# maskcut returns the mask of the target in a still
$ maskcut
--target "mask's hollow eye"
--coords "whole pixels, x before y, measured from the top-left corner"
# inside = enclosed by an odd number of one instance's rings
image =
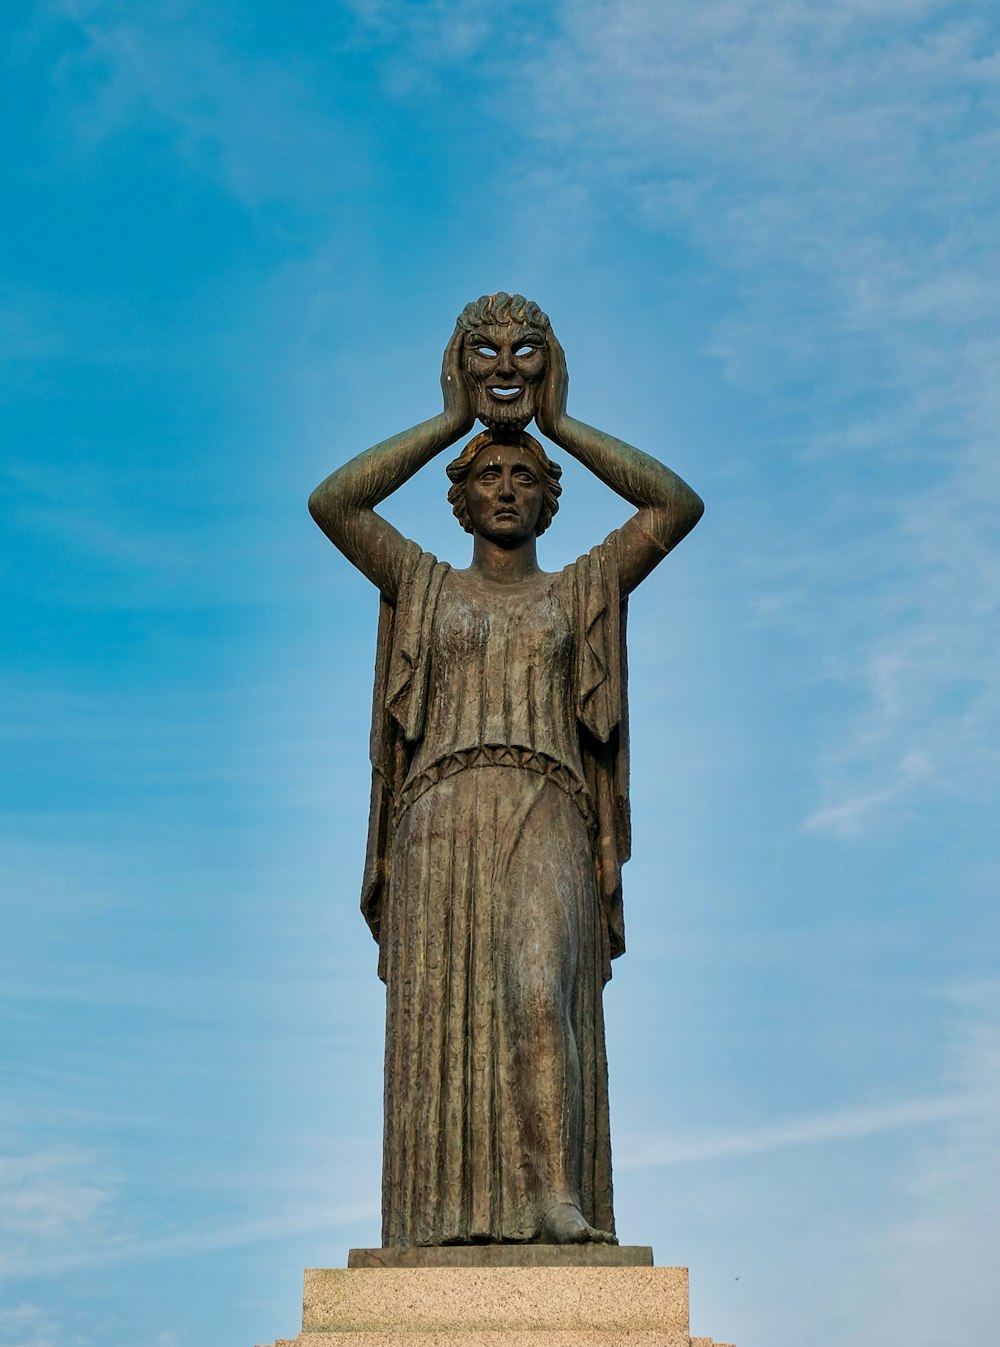
[[[495,357],[498,353],[497,349],[487,344],[478,344],[475,348],[478,354],[487,357]]]
[[[531,354],[537,349],[535,346],[528,344],[523,344],[516,349],[514,353],[516,356],[521,357],[527,356]]]

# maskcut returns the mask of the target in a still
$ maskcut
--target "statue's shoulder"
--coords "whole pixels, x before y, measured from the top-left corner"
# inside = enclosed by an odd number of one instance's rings
[[[418,601],[421,593],[435,582],[439,585],[444,576],[451,570],[450,564],[440,560],[433,554],[422,549],[419,544],[406,538],[400,554],[397,570],[397,589],[395,599],[397,604]]]
[[[618,588],[621,555],[622,529],[616,529],[565,567],[560,574],[585,592],[598,587],[609,599]]]

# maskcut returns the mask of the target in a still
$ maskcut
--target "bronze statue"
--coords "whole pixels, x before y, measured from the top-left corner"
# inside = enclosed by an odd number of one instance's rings
[[[443,412],[357,456],[328,477],[310,496],[310,511],[327,536],[381,591],[372,734],[373,789],[362,909],[379,944],[379,972],[387,986],[382,1245],[615,1242],[602,995],[612,959],[624,951],[620,868],[629,855],[628,758],[624,631],[627,596],[695,525],[704,508],[698,495],[656,459],[567,415],[566,358],[547,317],[535,303],[500,292],[467,305],[443,356]],[[533,418],[541,431],[637,508],[635,515],[584,556],[555,574],[538,568],[535,541],[558,509],[560,469],[525,428]],[[477,418],[486,426],[448,467],[449,501],[474,543],[470,567],[453,570],[399,534],[374,508],[430,460],[470,430]]]

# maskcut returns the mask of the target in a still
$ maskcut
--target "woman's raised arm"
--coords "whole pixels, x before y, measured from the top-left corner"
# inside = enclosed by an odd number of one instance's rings
[[[670,550],[687,535],[705,512],[700,496],[680,477],[649,454],[569,416],[566,411],[568,378],[564,351],[551,329],[547,334],[549,361],[535,421],[543,433],[592,471],[615,492],[637,507],[637,512],[620,532],[621,585],[625,594],[635,588]]]
[[[311,493],[308,506],[315,521],[346,557],[390,599],[396,595],[398,569],[405,541],[401,534],[373,508],[393,493],[440,451],[452,444],[472,427],[474,419],[468,386],[461,365],[464,332],[457,326],[444,354],[441,378],[444,403],[443,412],[365,451],[338,468]]]

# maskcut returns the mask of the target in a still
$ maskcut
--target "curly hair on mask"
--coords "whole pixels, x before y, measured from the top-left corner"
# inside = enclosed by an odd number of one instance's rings
[[[458,326],[467,332],[478,326],[485,325],[516,323],[546,331],[550,326],[550,319],[535,302],[522,296],[500,291],[482,296],[467,304],[457,319]]]
[[[537,461],[541,470],[543,489],[543,502],[535,532],[539,536],[548,528],[559,507],[558,498],[563,490],[560,483],[563,468],[548,457],[539,441],[523,430],[503,437],[492,430],[485,430],[475,437],[466,445],[459,456],[447,465],[446,472],[452,483],[448,493],[448,500],[456,517],[466,532],[474,532],[466,503],[466,486],[474,461],[483,450],[495,445],[512,444],[530,453]]]

